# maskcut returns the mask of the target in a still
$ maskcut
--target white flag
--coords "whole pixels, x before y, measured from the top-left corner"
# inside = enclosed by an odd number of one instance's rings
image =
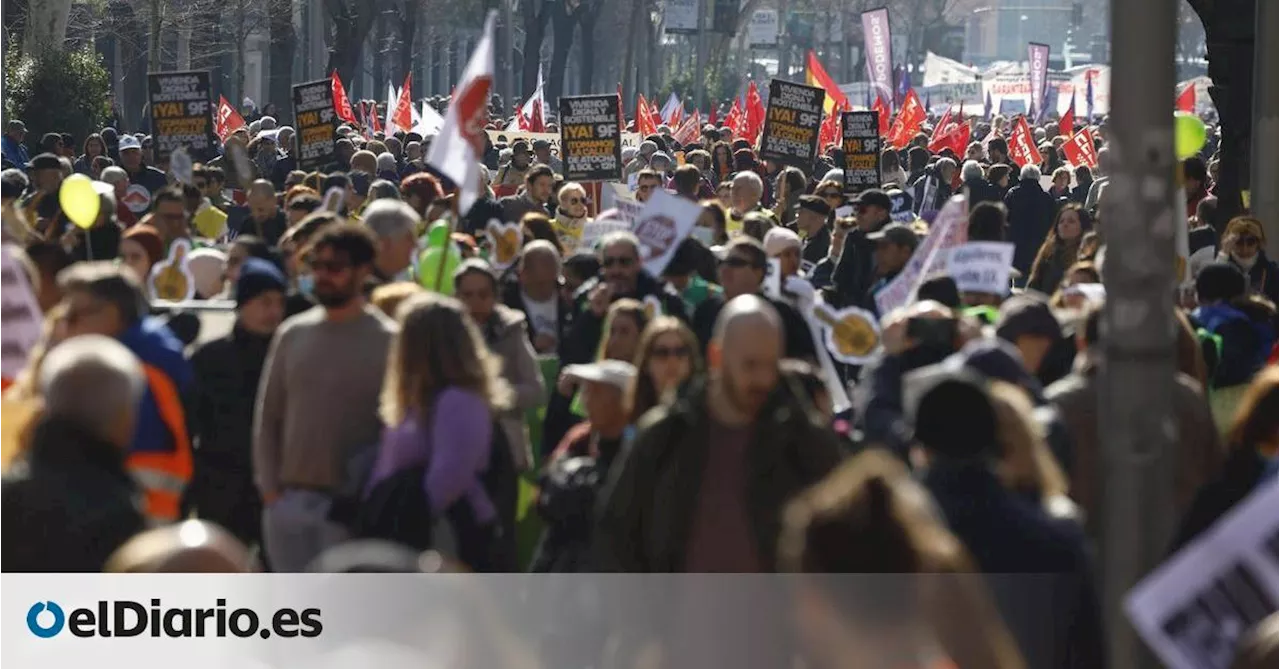
[[[394,114],[399,96],[394,85],[388,83],[388,92],[386,118],[384,124],[384,132],[386,137],[391,137],[396,131],[398,126],[394,122]]]
[[[546,112],[542,66],[539,64],[538,76],[535,90],[523,104],[519,112],[508,125],[505,130],[509,132],[545,132]],[[542,112],[536,114],[541,122],[541,127],[534,127],[532,123],[535,117],[535,108],[540,107]]]
[[[420,117],[414,131],[424,137],[435,134],[439,132],[444,123],[444,118],[437,112],[424,100],[422,104]]]
[[[663,122],[669,125],[678,121],[676,116],[677,110],[681,110],[682,106],[682,101],[673,91],[661,110],[660,114]]]
[[[444,119],[444,123],[437,137],[431,144],[427,162],[455,183],[459,190],[459,212],[465,215],[479,196],[479,169],[483,156],[486,138],[485,127],[488,121],[488,104],[493,81],[494,65],[493,37],[496,11],[489,11],[483,33],[463,72]]]

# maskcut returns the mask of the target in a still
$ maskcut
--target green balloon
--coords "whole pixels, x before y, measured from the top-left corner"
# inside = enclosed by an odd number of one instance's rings
[[[418,278],[420,285],[435,292],[449,296],[454,295],[454,274],[462,260],[460,253],[454,245],[449,245],[448,248],[432,247],[427,249],[422,253],[418,267]],[[439,277],[439,285],[436,284]]]
[[[443,221],[437,220],[428,227],[428,247],[440,248],[444,247],[449,237],[449,227],[447,223]]]
[[[1207,137],[1207,131],[1204,123],[1197,115],[1186,112],[1176,112],[1175,117],[1175,151],[1178,159],[1182,160],[1198,154],[1205,144]]]

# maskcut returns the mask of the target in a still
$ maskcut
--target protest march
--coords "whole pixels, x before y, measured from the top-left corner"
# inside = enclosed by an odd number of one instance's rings
[[[429,554],[441,573],[800,574],[785,617],[713,650],[681,646],[680,616],[718,618],[682,597],[656,665],[870,667],[1107,667],[1117,625],[1138,636],[1165,667],[1274,667],[1277,647],[1277,299],[1276,222],[1220,193],[1225,145],[1218,113],[1170,91],[1175,172],[1164,192],[1173,254],[1129,255],[1112,225],[1139,187],[1118,161],[1118,91],[1105,112],[1050,64],[1052,46],[1030,41],[1006,103],[929,100],[923,81],[970,71],[930,55],[923,74],[894,70],[888,14],[863,14],[867,56],[859,100],[809,50],[802,72],[744,78],[741,96],[697,105],[675,94],[664,109],[609,89],[551,99],[503,100],[496,89],[494,13],[443,97],[415,97],[408,76],[385,102],[351,99],[340,74],[295,82],[270,113],[233,107],[207,70],[149,72],[147,130],[114,124],[81,138],[58,132],[28,136],[29,117],[3,120],[3,546],[0,569],[28,573],[420,572]],[[1168,403],[1167,497],[1158,519],[1163,554],[1124,583],[1123,602],[1104,593],[1121,489],[1107,415],[1125,313],[1161,314],[1169,363],[1154,383],[1134,379],[1125,390]],[[538,662],[559,667],[603,667],[604,642],[572,657],[555,649],[609,623],[566,595],[566,623],[543,639]],[[1162,304],[1112,303],[1128,269],[1175,277]],[[646,640],[626,639],[613,662],[642,662]],[[912,576],[852,582],[832,574]],[[723,608],[754,609],[739,590]]]

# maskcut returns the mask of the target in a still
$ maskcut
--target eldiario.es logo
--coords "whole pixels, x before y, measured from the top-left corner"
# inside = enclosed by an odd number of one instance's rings
[[[131,600],[97,601],[95,608],[73,608],[68,615],[58,603],[51,601],[33,603],[28,611],[26,621],[31,633],[40,638],[51,638],[60,634],[64,628],[77,637],[168,637],[173,638],[232,637],[247,638],[255,636],[266,639],[273,636],[312,638],[320,635],[323,630],[320,610],[315,608],[302,609],[280,608],[271,615],[266,625],[261,625],[258,613],[242,607],[228,611],[225,599],[216,599],[214,608],[165,608],[159,599],[151,599],[148,606]]]

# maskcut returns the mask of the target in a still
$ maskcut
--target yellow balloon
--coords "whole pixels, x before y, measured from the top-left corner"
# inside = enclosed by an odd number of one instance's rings
[[[64,214],[77,226],[84,229],[91,228],[96,221],[100,211],[101,199],[93,185],[93,180],[84,174],[74,174],[62,181],[59,193],[59,203]]]

